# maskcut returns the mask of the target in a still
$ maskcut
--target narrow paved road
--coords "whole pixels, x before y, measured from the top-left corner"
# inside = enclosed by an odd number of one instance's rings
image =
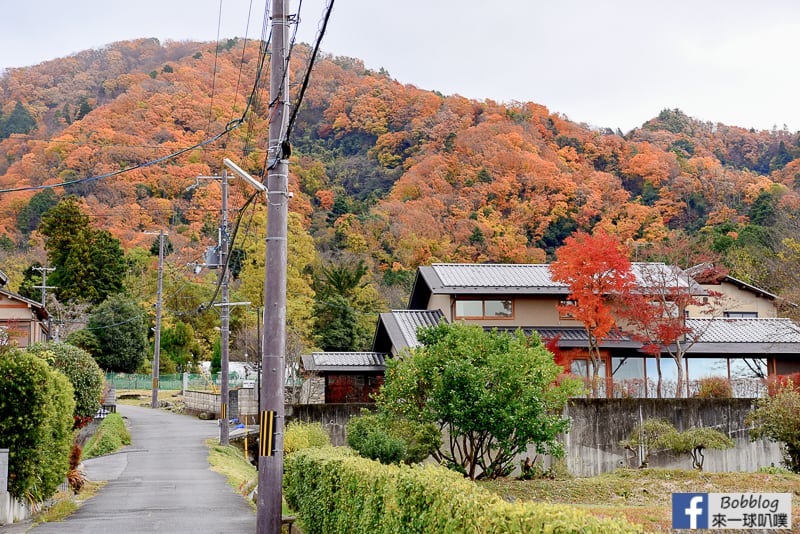
[[[122,452],[87,462],[87,476],[93,480],[109,480],[95,497],[86,502],[64,522],[42,524],[30,530],[32,534],[112,533],[123,534],[154,533],[247,533],[256,531],[256,512],[227,483],[225,477],[209,470],[206,438],[219,436],[217,423],[148,408],[120,405],[117,410],[127,419],[133,444]]]

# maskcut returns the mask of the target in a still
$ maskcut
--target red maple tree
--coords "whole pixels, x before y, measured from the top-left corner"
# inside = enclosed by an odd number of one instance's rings
[[[588,349],[592,371],[592,396],[597,398],[599,385],[599,369],[604,364],[599,346],[616,325],[612,302],[616,296],[627,293],[634,281],[627,252],[619,240],[602,230],[597,230],[593,235],[580,231],[565,239],[564,245],[556,250],[556,261],[549,266],[554,281],[564,283],[569,289],[569,304],[558,306],[560,312],[570,314],[584,326],[588,339]]]

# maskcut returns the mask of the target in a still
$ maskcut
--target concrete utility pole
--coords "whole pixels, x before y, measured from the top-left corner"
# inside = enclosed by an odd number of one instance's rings
[[[262,356],[262,373],[259,441],[257,523],[257,533],[262,534],[277,534],[281,532],[282,504],[283,450],[286,320],[286,282],[288,199],[288,139],[284,139],[289,108],[288,77],[288,0],[272,0],[272,33],[270,68],[270,118],[268,147],[267,202],[267,227],[264,296],[264,336]]]
[[[221,376],[221,399],[219,424],[220,422],[220,445],[229,445],[229,437],[228,409],[229,399],[229,317],[230,309],[228,305],[229,299],[228,238],[228,187],[227,170],[222,171],[222,223],[220,231],[220,254],[221,300],[221,364],[220,372]]]
[[[152,369],[152,391],[151,408],[156,409],[159,407],[158,395],[159,387],[160,348],[161,328],[162,294],[163,267],[164,251],[164,238],[166,234],[162,228],[159,233],[159,248],[157,294],[156,309],[156,320],[154,340],[154,355]],[[144,232],[147,234],[153,234],[153,232]]]
[[[31,286],[35,289],[41,289],[41,306],[46,309],[46,293],[47,289],[55,289],[56,287],[47,285],[47,273],[55,271],[54,267],[33,266],[32,269],[39,271],[42,275],[42,284],[39,286]],[[51,340],[53,337],[51,332],[52,324],[49,313],[48,314],[48,326],[47,339]]]

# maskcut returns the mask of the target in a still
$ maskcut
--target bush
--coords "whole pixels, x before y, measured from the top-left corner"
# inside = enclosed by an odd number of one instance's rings
[[[428,532],[477,532],[490,533],[523,532],[551,533],[562,532],[602,533],[641,533],[641,528],[620,519],[598,518],[574,507],[544,503],[524,502],[510,503],[457,474],[441,466],[389,466],[355,456],[343,448],[305,449],[286,458],[285,464],[284,495],[289,506],[298,511],[304,532],[308,534],[331,532],[363,533]]]
[[[313,447],[331,446],[330,437],[320,423],[313,423],[301,421],[290,421],[287,426],[284,435],[284,454],[288,455],[296,451]]]
[[[72,385],[62,373],[54,371],[45,361],[33,355],[17,350],[12,350],[0,354],[0,446],[9,449],[9,492],[17,498],[41,502],[52,495],[68,474],[75,403]]]
[[[75,402],[75,410],[74,415],[77,422],[94,416],[100,407],[100,401],[104,387],[104,375],[94,359],[87,351],[66,343],[47,342],[35,344],[27,348],[27,351],[45,360],[54,368],[62,372],[69,379],[73,386]]]
[[[106,416],[100,424],[96,432],[89,440],[84,449],[83,454],[83,458],[90,458],[111,453],[131,443],[131,437],[120,414],[116,413],[111,413]]]
[[[695,395],[695,397],[702,398],[731,398],[733,395],[731,384],[727,379],[720,377],[706,377],[698,380],[698,391]]]
[[[390,435],[379,421],[378,415],[363,415],[351,418],[347,425],[347,443],[363,457],[379,461],[384,464],[398,463],[406,457],[406,445],[404,440],[396,436]]]
[[[755,409],[746,417],[746,424],[754,426],[749,435],[754,439],[766,437],[773,441],[783,443],[784,463],[787,468],[796,473],[800,473],[800,386],[795,385],[794,381],[787,381],[784,385],[779,387],[767,397],[758,400]]]

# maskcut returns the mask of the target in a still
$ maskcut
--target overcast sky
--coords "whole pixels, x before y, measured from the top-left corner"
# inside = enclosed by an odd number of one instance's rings
[[[668,108],[678,108],[697,119],[759,129],[787,126],[790,131],[800,130],[798,51],[800,47],[800,2],[793,0],[510,0],[494,2],[473,0],[337,0],[322,47],[326,53],[361,58],[370,69],[384,68],[401,83],[477,99],[533,101],[578,122],[628,131]],[[0,69],[31,65],[116,41],[142,37],[177,40],[216,40],[221,19],[220,37],[260,37],[265,0],[221,0],[192,0],[140,0],[124,2],[104,0],[0,0]],[[312,42],[324,8],[325,0],[303,0],[298,40]],[[290,0],[290,11],[295,12],[300,1]]]

